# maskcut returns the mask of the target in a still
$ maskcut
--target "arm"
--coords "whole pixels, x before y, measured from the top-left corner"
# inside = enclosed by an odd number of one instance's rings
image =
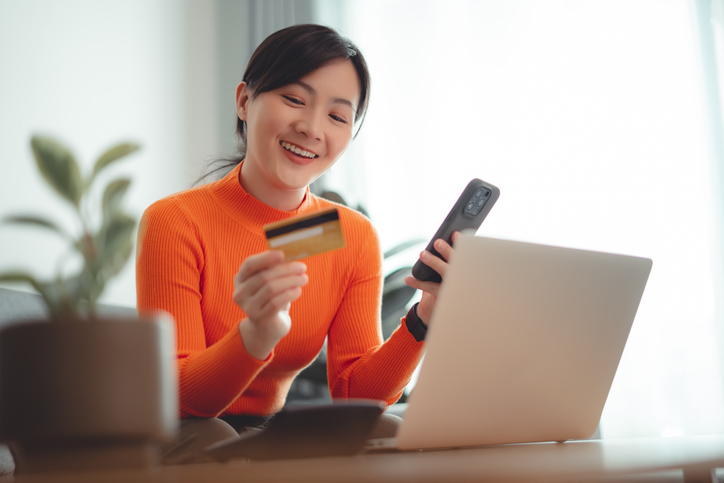
[[[361,241],[356,252],[352,254],[354,270],[328,334],[328,378],[332,398],[360,398],[382,400],[391,405],[398,399],[418,364],[423,353],[423,343],[416,341],[404,325],[396,330],[386,343],[382,344],[380,321],[382,274],[382,258],[377,237],[370,225],[365,233],[357,234]],[[348,239],[354,238],[346,235]]]
[[[205,259],[203,235],[191,218],[172,198],[151,206],[144,214],[139,232],[137,267],[137,295],[139,312],[162,310],[170,313],[175,318],[177,334],[177,355],[179,375],[179,397],[181,414],[208,417],[217,416],[240,395],[268,361],[257,360],[246,352],[236,324],[216,343],[208,348],[201,308],[201,278],[205,265]]]
[[[371,345],[358,357],[348,355],[345,359],[344,354],[352,354],[364,348],[366,338],[360,336],[366,326],[363,321],[374,318],[379,328],[379,307],[381,303],[381,260],[378,252],[369,251],[380,262],[376,265],[372,263],[375,258],[364,259],[358,266],[379,266],[379,275],[367,277],[350,285],[337,318],[344,321],[358,317],[358,324],[334,323],[329,338],[329,377],[332,397],[349,398],[366,398],[386,401],[388,405],[393,404],[399,397],[421,359],[423,352],[423,343],[416,341],[407,328],[405,317],[397,329],[384,344],[380,345],[379,329],[375,344]],[[416,313],[424,324],[428,324],[437,299],[440,283],[421,282],[409,276],[405,283],[424,292]],[[435,248],[446,260],[442,260],[426,251],[421,254],[421,259],[444,278],[453,249],[443,240],[436,240]],[[369,305],[368,293],[376,293],[373,315]],[[460,235],[456,231],[453,235],[453,242]],[[337,347],[337,339],[346,343]]]

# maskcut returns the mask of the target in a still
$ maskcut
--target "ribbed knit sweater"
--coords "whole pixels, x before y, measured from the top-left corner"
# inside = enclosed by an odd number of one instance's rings
[[[327,336],[328,380],[332,397],[336,399],[358,398],[381,400],[390,405],[400,397],[422,355],[422,343],[416,341],[403,323],[383,345],[380,324],[382,259],[377,235],[369,220],[358,212],[315,196],[308,190],[301,205],[293,212],[280,211],[261,202],[246,192],[239,183],[240,164],[221,180],[175,194],[154,203],[144,212],[139,232],[137,264],[137,296],[139,313],[146,313],[161,309],[171,314],[176,322],[180,410],[181,417],[212,417],[230,414],[269,415],[281,410],[294,377],[318,355]],[[246,352],[238,327],[245,314],[232,300],[234,276],[246,257],[267,250],[263,225],[333,206],[337,208],[346,243],[344,248],[306,259],[309,282],[303,289],[301,297],[290,305],[291,331],[276,346],[266,361],[257,360]]]

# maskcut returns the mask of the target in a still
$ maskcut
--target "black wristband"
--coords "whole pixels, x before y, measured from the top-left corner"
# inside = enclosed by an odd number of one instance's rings
[[[415,303],[408,312],[406,316],[406,324],[408,331],[412,334],[416,341],[423,341],[425,338],[427,327],[418,316],[416,310],[418,303]]]

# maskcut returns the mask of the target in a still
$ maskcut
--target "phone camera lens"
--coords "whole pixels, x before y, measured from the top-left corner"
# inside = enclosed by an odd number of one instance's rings
[[[485,204],[485,201],[486,200],[482,199],[477,202],[477,207],[480,208]]]
[[[475,208],[475,204],[472,200],[471,202],[469,202],[466,208],[466,211],[471,211]]]
[[[479,198],[483,196],[483,191],[485,191],[481,188],[479,188],[475,193],[475,197],[478,198]]]

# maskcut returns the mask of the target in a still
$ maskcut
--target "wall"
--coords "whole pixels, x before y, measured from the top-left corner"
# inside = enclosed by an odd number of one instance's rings
[[[233,92],[247,58],[246,36],[234,25],[233,16],[245,16],[246,2],[203,0],[108,0],[100,3],[92,0],[30,0],[26,1],[0,0],[0,164],[4,170],[0,182],[0,217],[19,212],[44,214],[72,225],[71,209],[46,189],[35,166],[29,146],[30,135],[39,132],[53,135],[69,143],[86,173],[98,155],[111,144],[126,139],[141,143],[142,151],[117,165],[106,179],[124,172],[135,179],[127,197],[127,209],[138,217],[149,204],[165,195],[189,187],[200,175],[204,163],[224,150],[233,150]],[[36,229],[0,225],[0,270],[28,267],[39,276],[52,276],[58,268],[57,259],[68,249],[51,235]],[[135,305],[134,265],[130,263],[102,297],[105,303]],[[219,55],[232,59],[220,68]],[[227,41],[222,52],[217,47],[220,41]],[[16,284],[6,287],[27,289]]]

